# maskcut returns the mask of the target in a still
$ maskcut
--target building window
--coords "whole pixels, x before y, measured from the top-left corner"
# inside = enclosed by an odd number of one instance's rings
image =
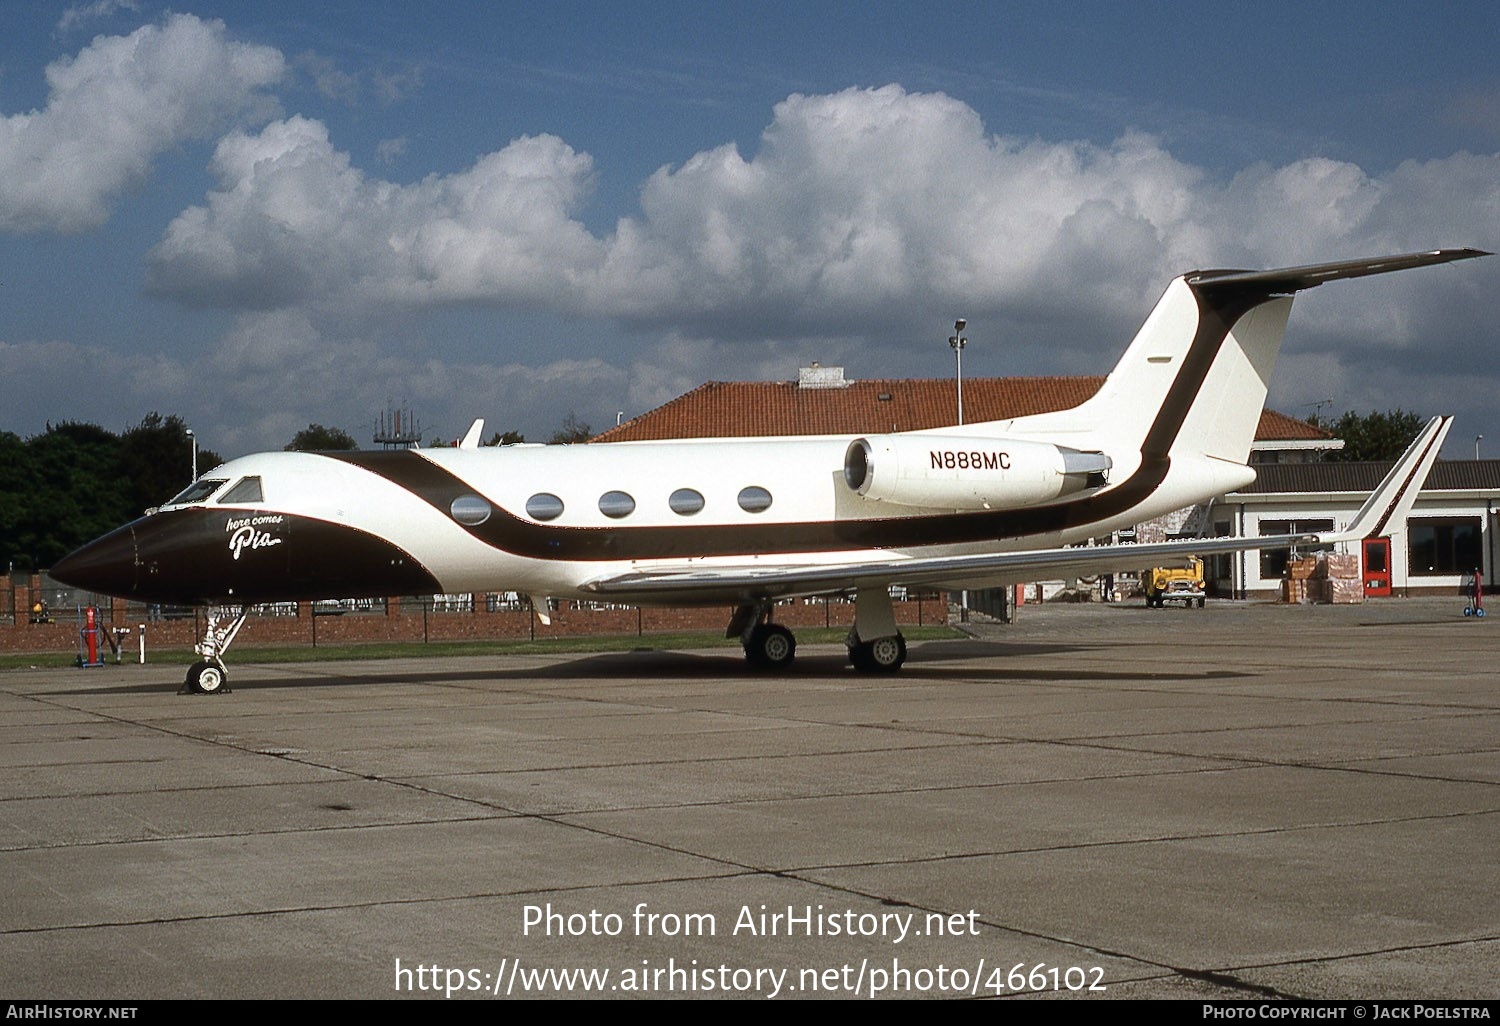
[[[741,490],[738,495],[738,503],[743,510],[752,513],[762,512],[770,507],[772,503],[772,496],[765,488],[757,486],[750,486]]]
[[[550,493],[538,493],[528,499],[525,506],[526,512],[534,519],[540,521],[550,521],[561,515],[564,510],[564,504],[560,498]]]
[[[669,508],[674,512],[680,515],[687,516],[694,515],[705,507],[705,500],[702,494],[693,489],[684,488],[674,491],[669,498]]]
[[[1332,545],[1305,545],[1292,549],[1262,549],[1260,555],[1260,576],[1262,580],[1279,580],[1285,575],[1290,558],[1302,558],[1318,552],[1332,551]],[[1258,526],[1259,536],[1265,536],[1330,532],[1334,529],[1334,521],[1329,519],[1289,520],[1260,520]]]
[[[1480,517],[1444,517],[1416,518],[1408,518],[1408,571],[1410,576],[1453,576],[1471,573],[1482,565],[1481,526]]]
[[[631,514],[635,509],[636,504],[632,496],[622,491],[613,490],[603,494],[599,499],[598,508],[605,516],[615,519],[623,518]]]

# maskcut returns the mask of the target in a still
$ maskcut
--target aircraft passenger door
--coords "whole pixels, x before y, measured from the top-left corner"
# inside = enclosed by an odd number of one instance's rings
[[[1391,543],[1389,537],[1366,538],[1362,543],[1362,558],[1364,591],[1365,597],[1390,597],[1392,593],[1391,572]]]

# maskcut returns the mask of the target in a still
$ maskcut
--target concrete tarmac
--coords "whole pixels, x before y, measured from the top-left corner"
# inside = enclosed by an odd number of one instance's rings
[[[1500,977],[1500,619],[1466,620],[1458,597],[1319,608],[1212,602],[1203,611],[1117,606],[1024,606],[1017,625],[982,629],[980,639],[917,644],[899,677],[865,677],[845,668],[842,647],[805,645],[787,676],[750,674],[736,650],[256,665],[230,659],[232,695],[178,697],[178,664],[0,673],[0,993],[11,999],[624,997],[1033,996],[1087,998],[1495,998]]]

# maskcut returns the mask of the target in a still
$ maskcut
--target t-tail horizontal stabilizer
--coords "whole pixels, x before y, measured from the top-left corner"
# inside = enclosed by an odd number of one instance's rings
[[[1492,255],[1487,251],[1470,248],[1438,250],[1258,271],[1229,270],[1193,272],[1185,276],[1189,284],[1202,289],[1217,289],[1241,286],[1253,287],[1271,294],[1288,294],[1312,288],[1328,281],[1359,277]]]

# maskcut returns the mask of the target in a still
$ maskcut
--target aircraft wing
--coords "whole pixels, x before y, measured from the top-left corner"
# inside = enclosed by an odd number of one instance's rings
[[[601,595],[625,598],[746,602],[785,597],[837,593],[861,587],[888,585],[979,587],[1163,565],[1176,560],[1248,550],[1343,543],[1383,534],[1390,524],[1404,522],[1450,428],[1452,417],[1438,417],[1430,421],[1343,531],[1237,538],[1202,538],[1159,543],[1084,546],[951,556],[891,558],[820,565],[682,566],[644,570],[597,579],[584,585],[584,589]]]

